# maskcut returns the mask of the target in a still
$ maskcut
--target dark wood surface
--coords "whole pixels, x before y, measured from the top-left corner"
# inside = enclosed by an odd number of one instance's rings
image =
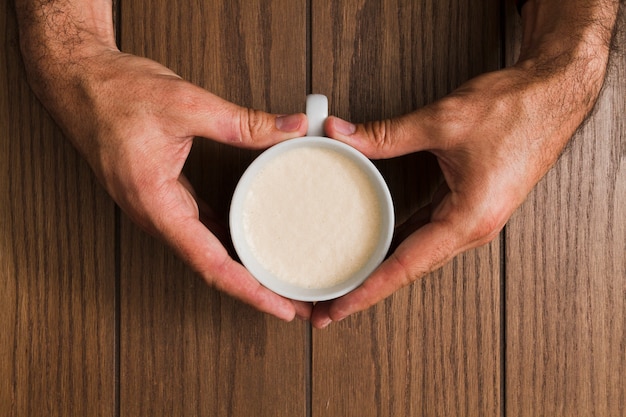
[[[554,167],[510,220],[500,237],[487,246],[469,252],[369,310],[319,332],[303,322],[282,323],[209,288],[164,246],[138,229],[117,208],[28,88],[20,59],[14,11],[10,1],[0,8],[0,331],[0,416],[321,416],[617,416],[626,414],[626,128],[626,55],[616,55],[597,108]],[[401,114],[438,99],[472,76],[513,62],[519,45],[519,21],[513,8],[494,0],[470,4],[462,1],[280,0],[182,2],[119,0],[115,5],[120,48],[164,63],[185,78],[235,103],[278,113],[302,112],[307,92],[327,94],[332,113],[358,122]],[[201,197],[224,218],[237,178],[256,154],[197,139],[185,171]],[[441,179],[435,160],[425,153],[377,163],[390,185],[400,221],[426,202]]]
[[[303,322],[287,324],[257,312],[209,288],[161,245],[140,231],[126,218],[121,217],[121,262],[120,407],[124,415],[159,415],[186,416],[205,415],[210,416],[305,415],[307,406],[308,352],[306,346],[309,331]],[[136,0],[121,2],[121,46],[123,50],[151,58],[163,63],[183,77],[227,99],[242,105],[283,113],[302,110],[306,88],[306,3],[289,1],[218,1],[182,4]],[[229,202],[237,180],[255,154],[197,139],[186,171],[197,191],[225,220]]]
[[[0,16],[1,59],[0,72],[0,190],[2,200],[0,214],[0,416],[18,416],[116,415],[116,340],[115,205],[98,184],[86,164],[68,142],[30,91],[26,81],[19,53],[17,31],[12,2],[3,4]]]
[[[626,125],[626,92],[625,17],[622,13],[616,39],[619,46],[610,64],[608,77],[596,107],[591,116],[573,138],[557,164],[538,185],[507,225],[505,236],[506,247],[505,270],[506,317],[505,330],[506,353],[505,372],[507,415],[594,416],[611,416],[626,415]],[[515,58],[516,45],[512,43],[507,54],[509,63]],[[511,27],[511,31],[519,31],[519,27]]]
[[[501,409],[500,362],[500,248],[498,240],[485,247],[465,254],[439,271],[400,291],[365,313],[354,316],[326,330],[313,332],[313,409],[330,416],[498,415]],[[469,9],[463,1],[433,1],[400,1],[314,1],[312,10],[313,90],[329,96],[333,113],[350,120],[363,121],[400,115],[443,96],[474,75],[497,68],[500,63],[498,1],[483,2]],[[441,175],[432,159],[424,153],[378,163],[390,186],[400,221],[429,201]]]

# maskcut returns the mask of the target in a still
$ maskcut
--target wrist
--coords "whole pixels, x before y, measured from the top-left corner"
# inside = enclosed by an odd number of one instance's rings
[[[559,0],[527,0],[522,11],[522,23],[523,33],[520,54],[520,59],[542,56],[558,56],[566,54],[579,55],[586,55],[594,51],[602,55],[608,55],[610,46],[613,28],[619,6],[618,0],[571,0],[565,3]]]

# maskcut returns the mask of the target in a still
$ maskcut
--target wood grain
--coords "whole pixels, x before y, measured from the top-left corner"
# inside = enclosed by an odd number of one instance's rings
[[[500,415],[500,250],[497,242],[459,257],[447,266],[400,291],[373,308],[322,331],[313,332],[313,354],[312,409],[314,415],[351,416],[423,415],[490,416]],[[336,2],[319,0],[312,3],[313,91],[329,95],[332,113],[357,122],[401,115],[443,96],[464,81],[479,73],[497,68],[500,62],[498,14],[498,2],[483,2],[469,6],[463,2],[356,1]],[[427,154],[416,154],[378,163],[390,186],[400,221],[428,202],[442,178],[435,161]]]
[[[617,42],[623,52],[614,54],[609,77],[595,111],[561,158],[512,217],[501,240],[467,253],[369,310],[314,333],[306,323],[282,323],[213,290],[183,264],[165,247],[136,228],[115,206],[28,88],[19,52],[14,10],[10,1],[0,7],[0,333],[0,416],[138,416],[142,415],[207,416],[615,416],[626,415],[626,124],[626,57],[623,25]],[[438,99],[472,76],[514,62],[519,44],[519,18],[509,3],[501,32],[501,2],[375,0],[244,0],[198,2],[119,0],[115,6],[122,50],[156,59],[191,81],[237,104],[280,113],[302,111],[306,92],[327,94],[332,113],[357,122],[400,115]],[[256,154],[197,138],[185,171],[200,195],[224,221],[236,180]],[[442,180],[435,158],[425,153],[376,162],[390,184],[400,222],[428,201]]]
[[[232,416],[290,416],[306,414],[308,366],[307,325],[301,322],[286,324],[260,313],[209,288],[161,245],[139,231],[125,216],[121,219],[121,358],[120,405],[121,415]],[[168,66],[183,77],[237,104],[280,113],[302,111],[306,92],[306,2],[281,0],[265,1],[159,2],[137,0],[122,2],[120,19],[122,50],[152,58]],[[199,137],[195,143],[185,171],[200,196],[210,204],[224,222],[237,178],[256,154],[220,145]]]
[[[0,206],[0,328],[2,335],[0,339],[0,382],[0,407],[6,410],[3,415],[16,414],[16,391],[14,382],[16,374],[15,357],[17,302],[17,282],[15,278],[16,272],[14,245],[11,238],[13,224],[10,204],[11,176],[9,171],[10,161],[17,156],[9,155],[10,143],[10,133],[9,122],[10,118],[9,95],[9,73],[12,73],[9,65],[0,65],[0,170],[0,194],[2,198]],[[14,18],[13,13],[5,6],[0,8],[0,27],[7,29],[0,31],[0,55],[8,62],[7,58],[11,55],[11,43],[15,41],[15,23],[10,23]]]
[[[619,52],[614,54],[608,78],[595,110],[585,125],[573,138],[560,160],[532,192],[527,201],[513,217],[506,229],[506,394],[507,416],[616,416],[626,415],[626,252],[626,126],[624,122],[626,111],[626,55],[622,52],[626,40],[623,29],[624,14],[622,9],[622,29],[618,35]],[[509,61],[514,60],[519,38],[519,26],[512,27]]]
[[[64,138],[28,87],[18,48],[17,31],[12,1],[0,8],[0,55],[4,58],[0,76],[0,189],[2,200],[0,215],[0,356],[0,415],[56,416],[79,415],[113,416],[115,412],[115,313],[114,205],[96,182],[88,167]]]

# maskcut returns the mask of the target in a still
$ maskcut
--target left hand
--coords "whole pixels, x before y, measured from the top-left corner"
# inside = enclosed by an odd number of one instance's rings
[[[356,125],[331,116],[325,126],[329,136],[354,146],[370,158],[388,158],[419,151],[430,151],[436,156],[445,181],[429,206],[421,210],[400,229],[406,237],[384,263],[358,288],[341,298],[315,305],[311,320],[314,326],[320,328],[369,307],[419,278],[443,265],[459,253],[487,243],[496,237],[509,218],[535,185],[556,161],[568,140],[583,119],[586,110],[562,106],[560,88],[574,88],[573,81],[530,76],[526,68],[515,67],[483,75],[470,81],[445,98],[408,115],[395,119]]]
[[[360,287],[340,298],[315,305],[311,318],[313,325],[320,328],[369,307],[422,276],[440,267],[459,253],[484,244],[496,237],[513,212],[524,200],[530,191],[556,161],[568,141],[595,103],[605,76],[612,36],[619,5],[616,0],[572,0],[565,4],[557,0],[538,1],[528,0],[522,8],[523,37],[519,61],[515,66],[475,78],[441,100],[400,118],[358,125],[353,125],[338,118],[329,118],[325,127],[329,136],[352,145],[371,158],[387,158],[420,151],[430,151],[437,157],[445,182],[429,206],[420,211],[402,227],[402,236],[407,236],[390,256]]]

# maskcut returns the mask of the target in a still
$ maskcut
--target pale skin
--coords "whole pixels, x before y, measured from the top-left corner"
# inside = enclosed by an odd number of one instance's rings
[[[617,0],[528,1],[522,13],[524,39],[517,65],[472,79],[441,100],[399,118],[356,125],[331,116],[324,126],[329,137],[351,144],[371,158],[387,158],[424,150],[436,154],[446,182],[429,205],[399,228],[401,243],[384,263],[356,290],[338,299],[314,305],[285,299],[259,285],[243,266],[231,258],[221,242],[219,226],[211,220],[210,209],[197,198],[191,186],[181,173],[195,136],[257,150],[306,133],[307,121],[303,114],[279,116],[240,107],[186,81],[155,61],[122,53],[115,46],[110,0],[16,0],[22,53],[32,89],[88,163],[114,200],[135,223],[164,241],[209,284],[261,310],[287,321],[300,316],[320,328],[367,308],[441,266],[460,253],[491,241],[541,178],[549,170],[595,103],[605,76],[611,37],[619,5]]]

